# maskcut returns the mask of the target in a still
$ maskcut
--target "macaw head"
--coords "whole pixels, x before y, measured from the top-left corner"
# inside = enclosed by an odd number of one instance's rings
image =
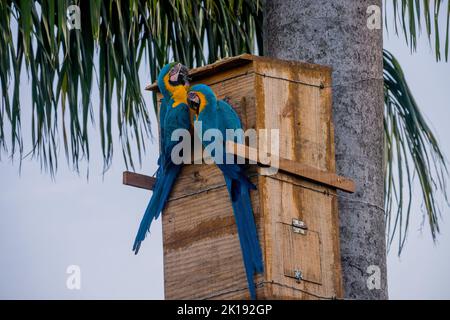
[[[189,81],[188,68],[182,64],[177,62],[171,62],[173,63],[166,64],[161,70],[158,76],[158,81],[157,79],[158,86],[163,96],[169,99],[181,88],[185,91],[189,86]]]
[[[194,111],[197,118],[205,111],[210,109],[212,112],[217,103],[217,99],[215,94],[209,86],[202,84],[198,84],[191,87],[188,92],[188,104],[190,109]]]

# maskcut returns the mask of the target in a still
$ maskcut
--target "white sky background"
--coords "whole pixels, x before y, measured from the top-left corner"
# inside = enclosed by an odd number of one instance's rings
[[[161,228],[160,220],[152,225],[152,233],[144,242],[140,252],[136,257],[132,252],[131,248],[138,225],[150,195],[147,191],[121,185],[124,166],[120,151],[120,144],[115,145],[115,155],[112,167],[103,178],[101,171],[102,164],[99,140],[91,138],[90,178],[87,182],[84,174],[78,176],[67,168],[62,154],[56,181],[52,181],[48,174],[41,173],[39,164],[35,161],[24,160],[20,177],[17,163],[12,164],[4,156],[0,165],[0,299],[74,299],[78,298],[97,299],[135,298],[160,299],[164,297]],[[427,225],[421,231],[422,213],[420,202],[416,202],[413,211],[408,243],[400,259],[396,255],[395,246],[388,257],[388,277],[390,298],[450,298],[450,209],[445,210],[441,227],[441,233],[435,246],[432,242]],[[385,46],[400,60],[412,90],[427,119],[432,123],[445,154],[450,157],[449,129],[450,111],[450,63],[436,63],[427,41],[423,36],[420,42],[418,52],[412,56],[403,39],[392,34],[385,38]],[[23,133],[25,138],[30,136],[30,96],[25,74],[22,83]],[[81,269],[81,290],[67,290],[66,285],[66,268],[70,265],[79,265]],[[155,140],[140,172],[151,175],[155,170],[158,148]],[[152,110],[151,95],[145,92],[146,105]],[[141,71],[142,84],[149,82],[149,76]],[[95,92],[92,98],[95,110],[98,96]],[[157,135],[156,122],[153,117],[153,132]],[[420,196],[419,189],[415,188],[416,199]],[[96,133],[93,128],[91,137]]]

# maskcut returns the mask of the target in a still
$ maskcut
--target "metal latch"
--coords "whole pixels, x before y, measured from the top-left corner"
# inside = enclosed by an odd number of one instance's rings
[[[307,226],[306,226],[305,222],[295,218],[293,219],[292,220],[292,228],[293,232],[298,234],[305,235],[306,235]]]

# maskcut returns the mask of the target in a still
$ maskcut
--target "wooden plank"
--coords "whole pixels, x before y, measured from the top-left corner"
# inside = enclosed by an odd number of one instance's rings
[[[229,69],[235,69],[235,68],[249,63],[253,60],[253,56],[249,54],[243,54],[238,56],[221,59],[212,64],[196,68],[189,71],[189,75],[194,83],[197,79],[203,79],[208,76],[211,76],[220,72],[225,71]],[[154,91],[158,91],[157,83],[155,82],[150,84],[145,87],[145,90]]]
[[[353,181],[349,179],[327,171],[320,170],[314,167],[281,157],[268,153],[267,156],[271,159],[272,163],[278,163],[278,166],[273,166],[273,167],[283,171],[327,186],[332,187],[351,193],[355,193],[355,185]],[[226,151],[254,162],[261,163],[260,155],[257,149],[246,146],[241,144],[237,144],[229,140],[226,145]]]
[[[123,184],[126,185],[144,189],[149,190],[153,190],[153,188],[156,182],[156,178],[144,175],[131,172],[127,171],[126,171],[124,172],[123,173]]]
[[[328,66],[306,63],[308,62],[282,60],[248,54],[243,54],[238,56],[225,58],[218,60],[214,63],[193,69],[189,71],[189,75],[192,79],[192,83],[216,75],[221,72],[226,71],[231,69],[233,71],[237,68],[255,61],[270,63],[276,62],[284,65],[289,68],[294,66],[299,67],[305,70],[315,70],[313,71],[323,70],[328,71],[332,69]],[[158,91],[157,83],[156,82],[146,85],[145,90],[152,91]],[[290,80],[302,82],[302,80],[294,78]],[[312,85],[320,85],[320,83],[315,83]],[[268,73],[267,76],[271,76]]]
[[[176,182],[169,201],[162,216],[164,255],[165,293],[166,299],[205,299],[226,298],[248,299],[247,284],[232,206],[222,173],[215,165],[187,165],[183,166],[180,177]],[[255,190],[251,192],[252,205],[256,221],[261,219],[258,194]],[[258,290],[258,295],[262,298],[262,291]],[[261,274],[256,280],[262,281]],[[257,178],[253,177],[251,181],[256,182]]]

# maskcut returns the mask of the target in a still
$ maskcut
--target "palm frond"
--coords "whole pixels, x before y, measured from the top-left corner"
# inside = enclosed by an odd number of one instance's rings
[[[417,48],[417,40],[422,31],[424,31],[435,53],[438,62],[444,58],[447,62],[449,58],[450,34],[450,1],[446,0],[385,0],[385,11],[393,10],[393,23],[396,34],[402,33],[407,43],[414,52]],[[385,24],[388,29],[390,24],[387,20],[389,15],[385,14]],[[442,25],[441,20],[445,20],[445,30],[441,30],[439,26]]]
[[[439,231],[440,197],[447,200],[446,181],[448,174],[445,158],[433,133],[422,114],[409,88],[401,67],[399,63],[392,54],[385,50],[384,57],[385,118],[384,122],[385,136],[385,154],[386,168],[385,183],[386,187],[385,198],[388,244],[392,244],[395,235],[398,235],[398,253],[400,254],[405,243],[409,224],[413,195],[413,188],[415,181],[419,182],[425,212],[433,240]]]
[[[0,108],[0,152],[14,157],[17,153],[21,159],[24,153],[21,129],[20,76],[23,66],[30,76],[32,105],[32,156],[39,159],[44,169],[48,169],[53,174],[57,168],[60,139],[69,162],[77,171],[79,161],[90,157],[89,132],[95,122],[98,126],[105,170],[110,165],[113,153],[113,126],[117,123],[122,152],[126,165],[134,168],[133,151],[135,147],[140,162],[150,130],[149,114],[142,97],[142,86],[138,74],[143,58],[147,58],[150,81],[154,81],[159,70],[168,60],[170,56],[190,67],[199,66],[222,57],[253,51],[255,44],[252,36],[255,32],[255,19],[260,11],[260,1],[194,0],[145,1],[139,0],[85,1],[52,0],[0,1],[0,84],[3,93]],[[81,16],[81,30],[69,29],[66,23],[67,7],[72,4],[79,5]],[[94,83],[98,87],[100,99],[93,105],[91,97]],[[15,28],[18,34],[12,34]]]

